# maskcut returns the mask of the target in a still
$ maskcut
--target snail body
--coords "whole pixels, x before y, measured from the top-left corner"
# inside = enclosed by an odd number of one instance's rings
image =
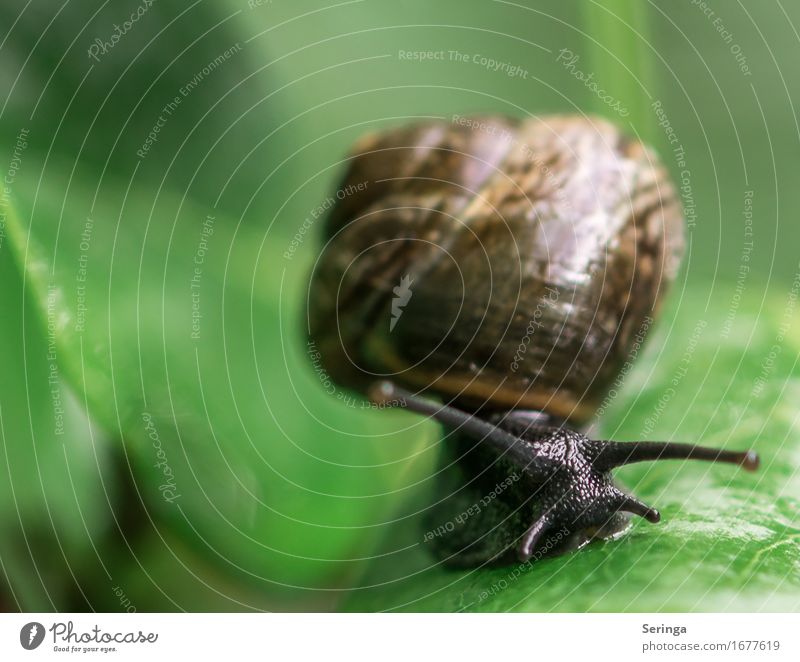
[[[615,487],[609,471],[621,463],[656,458],[652,445],[592,441],[578,431],[592,416],[626,361],[635,338],[641,339],[678,269],[683,249],[683,215],[672,183],[653,152],[602,119],[565,116],[520,120],[494,116],[424,123],[365,137],[357,144],[325,225],[323,246],[309,288],[309,332],[332,379],[379,402],[399,401],[452,427],[456,488],[439,515],[481,498],[481,492],[514,476],[522,477],[493,498],[481,517],[469,518],[438,546],[441,557],[466,566],[505,558],[511,551],[528,560],[559,525],[563,531],[558,549],[618,533],[628,519],[621,513],[634,512],[655,520],[658,514]],[[709,459],[693,446],[660,445],[661,454]],[[713,455],[751,468],[755,459],[746,453],[724,457]],[[419,393],[440,397],[446,405],[433,405]]]

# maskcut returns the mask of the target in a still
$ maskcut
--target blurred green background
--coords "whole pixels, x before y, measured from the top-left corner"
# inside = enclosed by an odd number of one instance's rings
[[[3,302],[0,365],[0,608],[7,610],[714,610],[796,609],[800,607],[798,382],[798,239],[800,133],[797,116],[800,6],[779,0],[728,2],[426,0],[313,2],[227,0],[31,2],[0,6],[0,168],[0,263]],[[595,426],[607,437],[687,439],[760,450],[765,463],[755,478],[715,467],[631,467],[620,473],[626,485],[662,510],[664,525],[637,524],[625,539],[525,568],[448,572],[420,549],[419,516],[434,497],[438,427],[403,413],[373,412],[330,396],[308,357],[304,327],[305,288],[321,232],[311,213],[341,175],[347,147],[362,133],[418,119],[484,112],[523,116],[567,112],[600,113],[657,147],[679,186],[690,223],[685,266],[645,353]],[[581,75],[595,81],[625,113],[602,101]],[[405,52],[442,52],[439,60],[409,60]],[[688,353],[688,373],[676,377]]]

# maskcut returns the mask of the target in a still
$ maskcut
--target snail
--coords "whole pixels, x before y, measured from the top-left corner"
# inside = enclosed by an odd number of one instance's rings
[[[439,421],[449,430],[441,474],[445,495],[430,513],[442,526],[430,538],[435,552],[448,564],[466,566],[529,560],[618,536],[628,527],[631,513],[658,523],[660,513],[614,484],[612,469],[637,461],[692,459],[732,463],[751,471],[758,467],[758,455],[671,442],[591,440],[583,431],[629,357],[635,338],[643,338],[678,270],[684,247],[682,208],[668,174],[652,150],[599,117],[562,116],[516,119],[498,116],[455,117],[452,121],[430,121],[366,136],[357,143],[323,229],[323,245],[310,279],[307,304],[309,334],[331,379],[381,405],[400,406]]]

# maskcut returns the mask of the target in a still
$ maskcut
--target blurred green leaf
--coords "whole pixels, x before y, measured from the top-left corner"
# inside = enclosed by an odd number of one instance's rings
[[[355,403],[327,393],[322,374],[315,374],[299,321],[307,263],[285,259],[286,244],[269,235],[221,221],[219,213],[130,183],[130,188],[89,189],[50,170],[46,189],[20,180],[16,190],[23,203],[15,243],[40,307],[47,305],[47,280],[57,285],[58,344],[65,373],[86,395],[90,410],[112,435],[122,438],[137,486],[157,529],[163,524],[191,549],[252,590],[282,592],[294,590],[315,600],[314,591],[347,584],[357,576],[376,541],[391,527],[391,515],[433,463],[435,428],[424,424],[411,433],[392,433],[397,416],[359,411]]]
[[[55,4],[36,0],[23,4],[0,4],[0,25],[4,25],[0,51],[0,88],[7,91],[0,102],[0,143],[12,143],[22,127],[30,132],[30,151],[72,160],[78,173],[95,182],[109,176],[125,179],[133,174],[153,187],[185,192],[205,205],[217,204],[235,218],[250,208],[246,219],[258,223],[262,216],[253,209],[268,208],[273,201],[266,195],[257,195],[265,172],[283,161],[289,137],[275,130],[285,121],[284,98],[267,95],[276,87],[271,76],[244,41],[248,33],[236,21],[248,4],[175,0],[108,2],[93,0]],[[267,148],[255,152],[258,166],[239,167],[259,138],[271,135]],[[126,21],[143,6],[147,10],[124,31]],[[254,205],[246,204],[255,195]],[[283,166],[284,176],[291,167]]]
[[[349,610],[480,611],[793,611],[800,608],[800,475],[800,431],[796,403],[800,395],[798,316],[790,296],[773,296],[762,308],[754,301],[733,311],[731,290],[697,291],[682,299],[676,296],[655,336],[603,421],[599,438],[691,440],[731,448],[756,448],[762,459],[761,469],[753,475],[726,466],[669,462],[630,466],[616,473],[624,485],[662,511],[662,522],[655,526],[639,519],[621,540],[593,544],[578,552],[525,565],[467,571],[445,570],[421,550],[422,529],[409,523],[405,528],[405,544],[413,546],[404,558],[376,564],[346,605]],[[763,378],[764,366],[777,342],[783,357]]]
[[[116,485],[104,483],[101,475],[108,462],[108,449],[104,435],[90,425],[83,404],[62,377],[59,349],[56,345],[54,331],[60,323],[61,309],[52,305],[57,292],[45,289],[38,300],[25,292],[20,257],[12,249],[13,239],[4,232],[19,232],[14,209],[4,204],[0,211],[0,279],[2,283],[4,315],[0,328],[0,442],[0,569],[8,581],[11,604],[5,606],[45,612],[63,604],[66,593],[81,591],[74,581],[84,570],[87,556],[96,556],[95,544],[110,526],[108,503],[115,497]]]

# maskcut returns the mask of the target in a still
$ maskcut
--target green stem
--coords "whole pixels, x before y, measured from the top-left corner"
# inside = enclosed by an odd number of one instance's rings
[[[624,117],[597,95],[592,95],[592,110],[616,122],[629,123],[642,140],[650,143],[657,142],[658,136],[652,110],[649,105],[657,98],[651,44],[649,4],[644,0],[583,0],[583,30],[586,34],[585,43],[588,66],[595,75],[599,87],[605,90],[629,112]]]

